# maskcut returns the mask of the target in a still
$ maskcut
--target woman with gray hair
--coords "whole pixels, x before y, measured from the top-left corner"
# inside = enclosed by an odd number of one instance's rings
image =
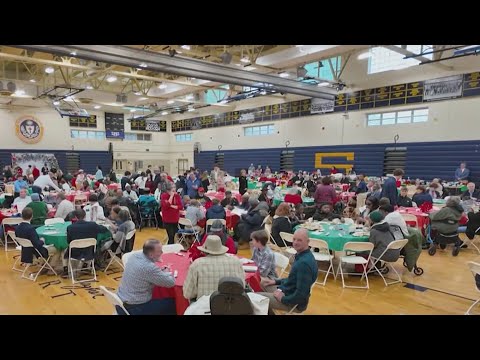
[[[269,205],[265,202],[259,202],[257,198],[252,197],[249,200],[250,209],[248,210],[247,214],[243,214],[240,219],[235,228],[235,235],[238,239],[239,243],[239,249],[245,249],[249,248],[250,235],[253,231],[260,230],[262,227],[263,221],[268,214],[269,210]]]
[[[168,235],[168,244],[173,244],[174,242],[175,235],[178,229],[178,223],[180,215],[180,210],[183,210],[183,207],[181,199],[179,195],[176,191],[176,187],[174,183],[168,182],[166,186],[166,192],[161,194],[161,204],[162,220]]]

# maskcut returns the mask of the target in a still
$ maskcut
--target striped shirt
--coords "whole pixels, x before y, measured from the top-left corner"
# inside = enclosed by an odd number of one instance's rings
[[[199,298],[204,295],[210,295],[218,289],[219,280],[224,277],[236,277],[241,279],[243,284],[245,280],[245,273],[241,263],[238,258],[226,256],[226,255],[208,255],[205,257],[199,258],[193,262],[189,269],[183,288],[183,294],[186,299],[190,299]]]
[[[133,304],[142,304],[148,302],[152,299],[152,291],[155,286],[170,288],[175,285],[175,280],[171,273],[163,271],[150,259],[143,254],[143,252],[139,252],[131,255],[124,271],[118,291],[118,295],[124,303]]]
[[[252,260],[256,263],[260,276],[265,277],[272,278],[272,279],[277,277],[275,269],[275,257],[273,252],[267,245],[262,249],[254,248]]]

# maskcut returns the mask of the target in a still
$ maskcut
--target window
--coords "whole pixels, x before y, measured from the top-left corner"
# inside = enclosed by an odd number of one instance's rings
[[[216,103],[220,101],[221,101],[227,97],[228,89],[228,85],[222,85],[221,87],[227,90],[219,89],[210,89],[206,91],[204,101],[208,104]]]
[[[151,134],[143,133],[125,133],[125,140],[132,141],[150,141],[152,140],[152,136]]]
[[[192,141],[192,135],[191,133],[187,133],[185,134],[179,134],[175,135],[175,137],[177,142],[183,142]]]
[[[339,72],[341,68],[341,56],[333,57],[332,58],[307,64],[303,67],[307,70],[307,77],[309,76],[322,79],[329,80],[335,80],[334,73],[335,72]],[[330,59],[334,71],[333,73],[329,63]]]
[[[370,53],[371,55],[368,60],[368,74],[376,73],[393,70],[398,70],[419,64],[419,60],[415,58],[404,59],[405,55],[383,47],[375,47],[370,49]],[[419,54],[423,52],[428,52],[433,49],[433,45],[394,45],[400,48],[403,48],[415,54]],[[433,58],[433,53],[422,55],[425,57],[431,59]]]
[[[244,129],[244,136],[258,136],[269,135],[274,134],[275,130],[275,126],[273,124],[271,125],[256,126],[246,127]]]
[[[105,132],[103,131],[96,131],[76,130],[71,130],[71,138],[81,139],[98,140],[104,140],[105,138]]]
[[[398,124],[415,123],[428,121],[428,108],[421,109],[409,110],[404,110],[395,112],[375,113],[367,115],[367,126],[391,125]]]

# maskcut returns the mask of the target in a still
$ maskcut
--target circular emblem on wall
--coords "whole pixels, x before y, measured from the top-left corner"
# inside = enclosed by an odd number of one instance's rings
[[[38,143],[42,139],[43,135],[43,126],[40,121],[32,116],[23,116],[16,121],[16,134],[23,142],[31,144]]]

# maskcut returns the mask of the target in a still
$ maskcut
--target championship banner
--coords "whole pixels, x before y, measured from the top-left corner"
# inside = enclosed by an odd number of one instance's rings
[[[423,100],[428,101],[460,97],[462,95],[463,81],[463,75],[457,75],[455,76],[445,77],[440,79],[426,80],[424,83],[424,93]]]
[[[145,129],[146,131],[159,132],[161,131],[160,122],[159,120],[146,120],[146,125]]]
[[[334,111],[335,101],[334,99],[330,100],[325,99],[313,98],[311,102],[311,106],[310,113],[313,114],[321,113],[321,114]]]
[[[31,165],[34,165],[40,170],[46,163],[49,169],[55,168],[58,169],[59,165],[57,160],[54,154],[50,153],[11,153],[12,167],[14,168],[18,166],[22,168],[24,175],[30,164]]]

